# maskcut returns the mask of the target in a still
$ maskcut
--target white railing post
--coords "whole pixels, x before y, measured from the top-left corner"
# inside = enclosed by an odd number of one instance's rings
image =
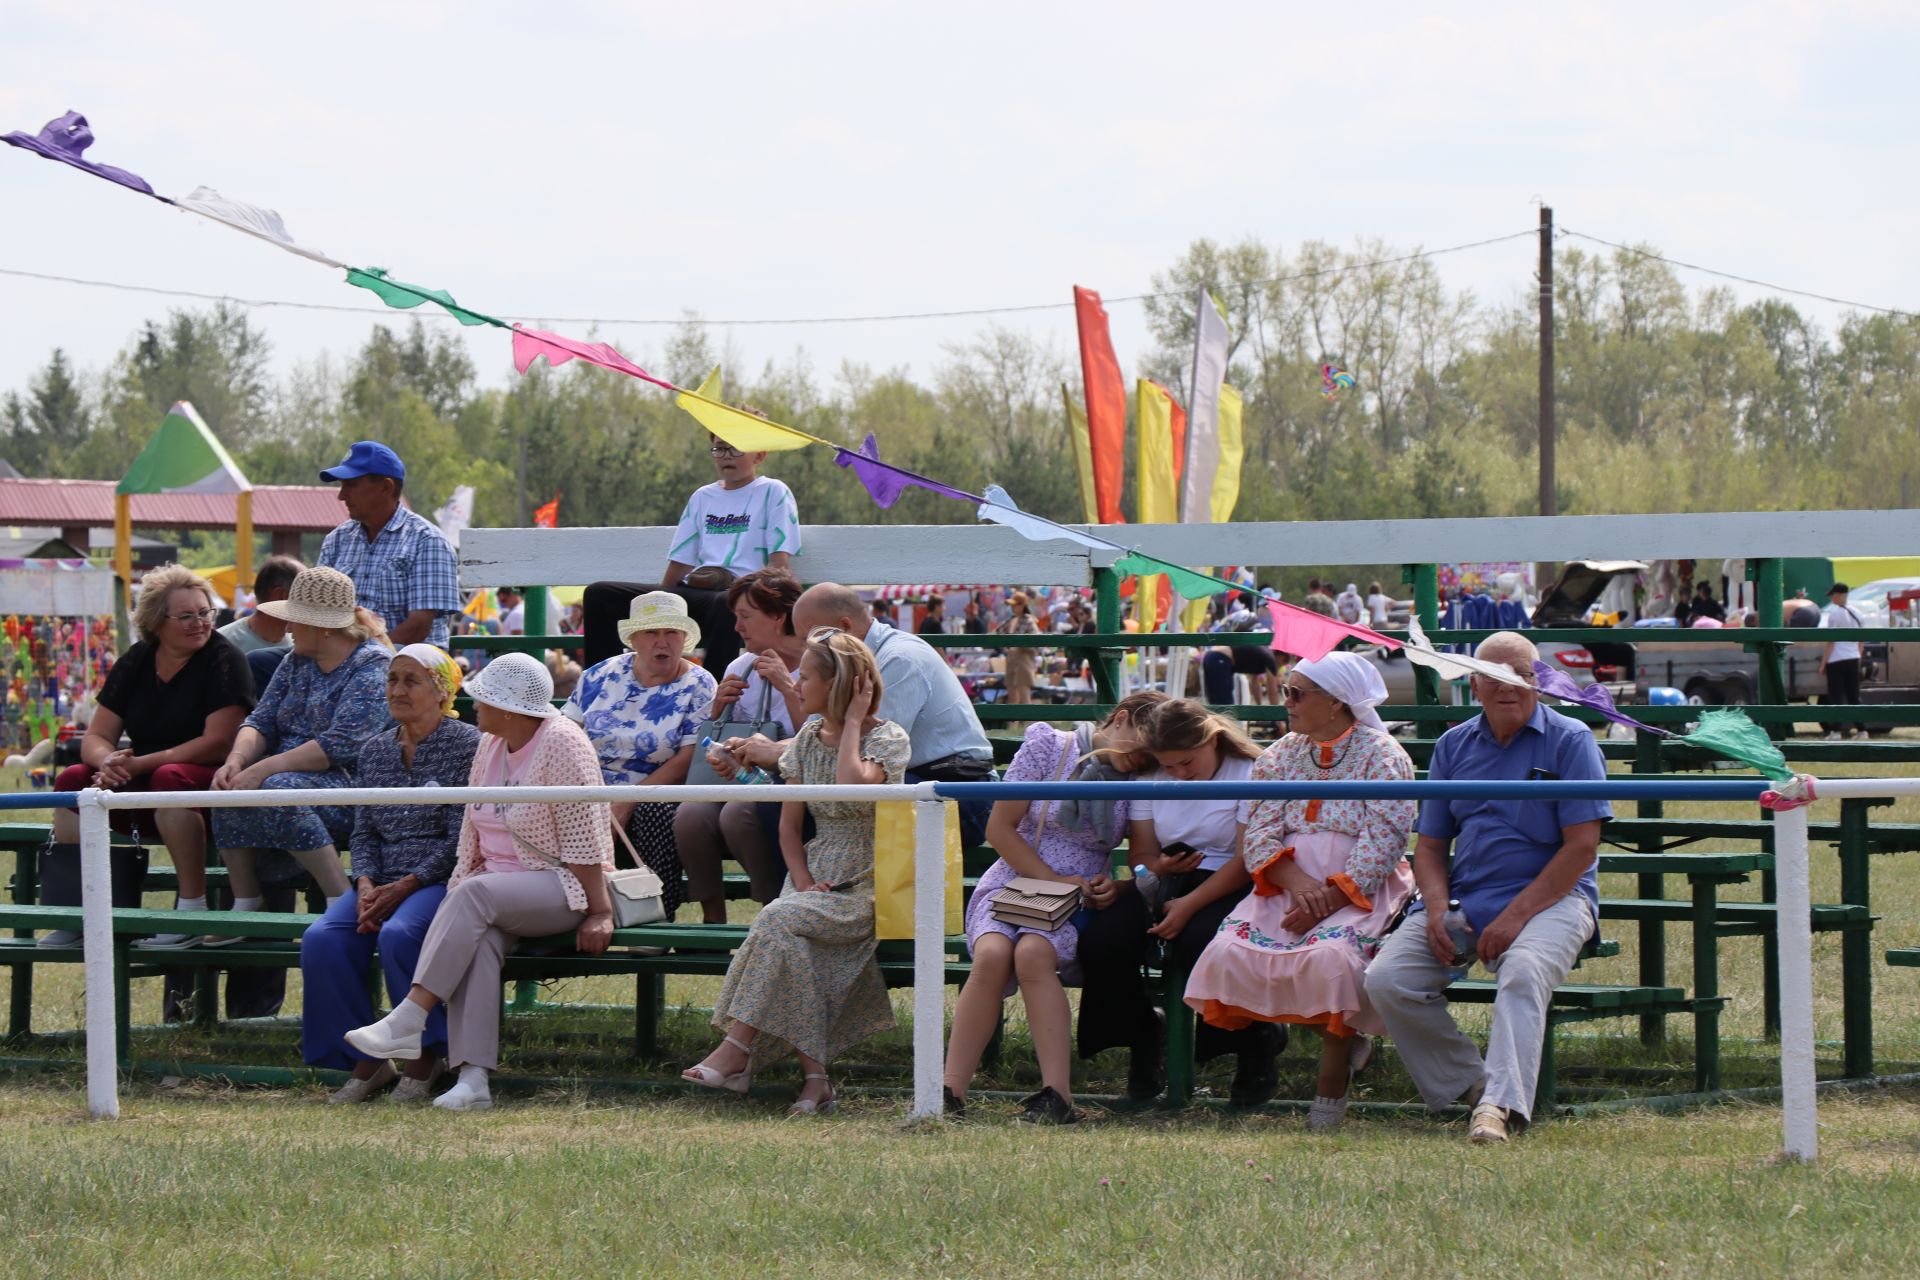
[[[1781,1012],[1781,1065],[1784,1153],[1790,1158],[1812,1163],[1817,1154],[1817,1100],[1812,978],[1812,958],[1807,809],[1802,807],[1779,811],[1775,817],[1776,906]]]
[[[83,945],[88,1109],[94,1119],[118,1118],[118,1056],[112,889],[108,812],[102,804],[103,792],[89,787],[78,798],[84,941]]]
[[[944,1055],[946,844],[946,803],[933,797],[932,784],[924,784],[915,802],[914,897],[913,1101],[910,1115],[917,1117],[940,1117],[943,1113],[942,1085]]]

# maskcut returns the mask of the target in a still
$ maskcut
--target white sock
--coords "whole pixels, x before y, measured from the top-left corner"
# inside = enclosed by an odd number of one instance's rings
[[[383,1020],[391,1033],[402,1036],[418,1033],[423,1030],[428,1014],[422,1006],[410,1000],[403,999]]]
[[[456,1088],[463,1089],[476,1096],[489,1096],[489,1074],[487,1070],[474,1065],[468,1065],[461,1068],[458,1074]]]
[[[197,897],[176,897],[175,911],[207,911],[207,900],[204,894]]]
[[[235,895],[233,902],[232,910],[239,912],[250,912],[262,910],[264,903],[264,896],[258,896],[246,897]]]

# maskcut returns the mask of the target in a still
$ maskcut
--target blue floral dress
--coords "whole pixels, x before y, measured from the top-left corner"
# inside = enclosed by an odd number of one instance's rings
[[[282,661],[245,725],[266,738],[262,757],[286,752],[313,740],[325,750],[329,768],[311,772],[288,771],[269,776],[261,789],[352,787],[361,745],[391,723],[385,696],[386,672],[393,653],[369,639],[330,672],[323,671],[313,659],[294,654]],[[294,852],[346,842],[352,831],[354,813],[349,806],[300,805],[283,808],[214,808],[212,831],[217,846],[224,849],[278,849]]]
[[[581,726],[595,747],[604,781],[609,784],[646,784],[657,769],[694,741],[718,686],[713,674],[692,663],[678,678],[663,685],[647,687],[633,673],[634,653],[627,652],[593,665],[582,676],[561,712]],[[673,830],[674,804],[645,803],[636,806],[625,827],[642,861],[661,877],[664,907],[669,920],[685,900],[683,874]]]

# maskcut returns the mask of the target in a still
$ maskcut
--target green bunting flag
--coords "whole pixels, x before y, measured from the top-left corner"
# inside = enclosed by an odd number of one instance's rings
[[[1136,551],[1131,551],[1116,562],[1114,569],[1123,576],[1164,574],[1168,576],[1175,591],[1188,600],[1200,599],[1223,592],[1242,589],[1238,584],[1193,571]]]
[[[347,283],[370,290],[389,306],[398,309],[410,309],[428,301],[436,302],[463,325],[490,325],[501,328],[512,328],[505,321],[458,306],[450,293],[443,290],[432,290],[388,278],[387,270],[380,268],[361,269],[348,268]]]
[[[1705,711],[1697,726],[1679,741],[1751,766],[1773,781],[1782,783],[1790,781],[1794,775],[1786,763],[1782,752],[1761,727],[1736,708],[1724,708]]]

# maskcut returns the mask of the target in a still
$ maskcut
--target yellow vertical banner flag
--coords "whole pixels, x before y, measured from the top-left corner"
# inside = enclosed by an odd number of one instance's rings
[[[1178,490],[1175,469],[1174,417],[1176,406],[1166,389],[1145,378],[1137,381],[1136,406],[1136,522],[1141,523],[1178,523]],[[1162,579],[1158,576],[1141,576],[1136,591],[1136,613],[1142,633],[1155,630]]]
[[[1099,523],[1097,496],[1094,477],[1091,440],[1086,412],[1073,398],[1067,384],[1063,383],[1061,387],[1067,418],[1067,429],[1074,455],[1078,482],[1085,522],[1090,525]]]
[[[1211,492],[1210,515],[1212,522],[1223,523],[1231,520],[1239,496],[1244,449],[1243,422],[1243,397],[1235,388],[1223,385],[1220,391],[1218,413],[1219,458]]]

